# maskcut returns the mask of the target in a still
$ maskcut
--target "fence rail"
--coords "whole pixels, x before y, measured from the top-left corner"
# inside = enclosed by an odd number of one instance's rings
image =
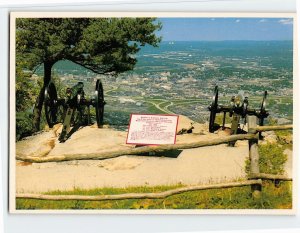
[[[152,147],[150,146],[139,147],[130,149],[121,150],[108,152],[104,152],[85,154],[62,154],[58,156],[39,157],[31,156],[25,156],[27,157],[20,156],[16,156],[16,159],[26,162],[40,163],[47,162],[58,162],[76,160],[97,160],[104,159],[113,158],[125,155],[137,155],[154,152],[164,152],[173,150],[177,150],[197,148],[201,147],[217,145],[239,140],[248,140],[258,138],[258,134],[243,134],[239,135],[233,135],[215,139],[205,140],[193,143],[178,144],[172,145],[164,145]]]
[[[261,179],[270,180],[287,181],[291,181],[294,180],[290,177],[287,177],[283,175],[278,175],[262,173],[259,173],[255,174],[251,174],[249,177],[249,179]]]
[[[238,187],[246,186],[251,185],[262,185],[262,179],[258,179],[256,180],[252,180],[237,182],[229,183],[213,184],[197,186],[184,187],[180,188],[172,189],[167,191],[156,193],[128,193],[124,194],[106,195],[97,196],[77,195],[55,195],[33,194],[17,194],[16,197],[19,198],[33,199],[46,200],[72,200],[95,201],[113,200],[132,199],[158,199],[165,198],[169,196],[186,192],[202,190]]]
[[[278,130],[289,130],[293,129],[293,125],[278,125],[276,126],[259,126],[253,127],[253,131],[254,130],[257,132],[269,131]]]

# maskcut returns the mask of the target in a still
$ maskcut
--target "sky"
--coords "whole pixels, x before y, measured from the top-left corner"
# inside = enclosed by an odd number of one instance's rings
[[[211,41],[234,40],[293,40],[293,18],[157,18],[162,23],[163,27],[157,34],[161,36],[163,41]]]

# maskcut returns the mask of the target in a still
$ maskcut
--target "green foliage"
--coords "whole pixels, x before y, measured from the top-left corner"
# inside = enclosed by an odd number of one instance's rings
[[[38,94],[39,88],[40,87],[36,80],[33,80],[31,77],[32,73],[23,71],[25,66],[24,62],[19,61],[16,65],[16,81],[15,85],[16,103],[16,140],[18,140],[33,133],[32,126],[32,111],[35,100]]]
[[[31,114],[27,112],[17,112],[16,115],[16,140],[19,140],[24,137],[27,136],[31,135],[33,133],[32,126],[32,114]]]
[[[133,69],[137,61],[134,55],[139,51],[141,46],[148,44],[156,47],[160,41],[160,38],[156,36],[155,31],[161,29],[161,24],[153,18],[18,18],[16,21],[16,46],[17,60],[26,61],[26,66],[30,71],[42,64],[51,66],[60,60],[69,60],[86,68],[96,73],[118,73]]]
[[[284,151],[284,147],[280,146],[277,144],[272,144],[268,143],[268,144],[259,146],[259,153],[260,157],[259,158],[260,172],[264,173],[273,174],[283,174],[284,170],[284,165],[287,160],[287,155],[283,153]]]
[[[24,68],[24,63],[17,63],[16,68],[16,82],[15,86],[16,96],[16,112],[25,111],[29,109],[27,108],[32,108],[33,104],[34,104],[35,98],[38,94],[39,84],[34,81],[31,77],[31,73],[29,72],[25,72],[23,68]]]
[[[251,163],[249,158],[248,157],[245,161],[245,171],[249,176],[250,174],[250,167]]]
[[[258,148],[259,148],[259,155],[260,157],[259,162],[260,168],[260,172],[264,173],[275,174],[282,174],[284,171],[284,164],[285,164],[287,160],[287,155],[283,153],[285,149],[290,149],[291,151],[293,147],[292,134],[292,130],[276,130],[275,133],[277,137],[277,143],[274,143],[260,144]],[[246,160],[245,168],[247,173],[249,174],[250,172],[250,159]],[[277,121],[274,121],[274,125],[276,125]]]
[[[157,38],[154,32],[162,27],[160,23],[155,24],[155,19],[151,18],[110,18],[108,19],[93,19],[88,27],[84,30],[82,39],[79,43],[78,50],[79,54],[83,53],[87,53],[87,59],[75,59],[75,63],[78,63],[91,70],[97,73],[102,73],[104,69],[107,72],[111,72],[120,73],[128,70],[132,70],[137,61],[134,55],[139,51],[141,46],[148,44],[156,47],[161,38]]]
[[[259,145],[258,149],[259,153],[259,165],[260,171],[261,173],[276,174],[283,174],[285,162],[287,161],[287,156],[284,152],[285,146],[279,144],[269,143],[264,145]],[[245,168],[247,173],[250,174],[250,159],[246,160]]]
[[[37,76],[33,77],[31,72],[26,72],[22,69],[23,63],[17,64],[16,71],[16,82],[15,86],[16,96],[16,140],[19,140],[34,133],[32,122],[33,114],[33,109],[36,99],[43,84],[41,78]],[[57,88],[59,96],[63,96],[65,92],[65,88],[58,77],[54,75],[53,80]],[[44,127],[46,123],[45,117],[43,115],[41,122],[42,127]]]
[[[269,125],[273,126],[278,124],[278,123],[277,119],[273,118],[269,116],[267,119],[268,121],[268,125]]]
[[[277,139],[279,144],[283,146],[284,149],[288,149],[292,150],[293,148],[293,131],[291,130],[277,130],[279,131],[275,131],[275,133],[278,139]]]
[[[67,87],[64,84],[59,77],[59,76],[54,74],[52,78],[52,82],[53,82],[56,88],[57,92],[58,98],[66,98],[66,91]]]
[[[275,132],[276,136],[279,137],[291,136],[292,134],[292,130],[278,130],[276,131]]]
[[[50,201],[44,200],[16,199],[17,209],[288,209],[292,208],[291,182],[285,182],[281,184],[279,188],[275,188],[272,182],[264,182],[264,187],[262,193],[262,199],[259,201],[254,200],[251,196],[251,188],[247,187],[229,188],[225,189],[205,190],[188,192],[171,196],[163,199],[133,199],[109,201]],[[57,195],[61,194],[70,195],[100,195],[111,194],[130,193],[153,192],[160,192],[178,187],[182,187],[182,185],[175,186],[138,187],[122,188],[109,188],[85,190],[79,189],[75,189],[72,191],[57,191],[46,193],[52,195]]]
[[[137,61],[135,55],[141,47],[146,45],[157,46],[161,39],[155,35],[155,31],[161,29],[161,24],[153,18],[18,18],[16,21],[16,63],[23,63],[25,68],[33,72],[42,65],[44,70],[44,85],[51,81],[51,71],[54,64],[62,60],[68,60],[94,72],[100,74],[116,74],[133,69]],[[40,130],[40,118],[43,102],[43,96],[40,97],[34,109],[33,121],[34,131]]]
[[[113,194],[132,193],[142,193],[153,192],[153,193],[165,191],[176,188],[184,187],[180,184],[177,185],[169,186],[155,186],[151,187],[143,186],[134,187],[122,188],[108,188],[110,187],[92,189],[88,190],[77,188],[72,189],[74,190],[66,191],[61,191],[59,190],[47,192],[44,194],[55,195],[73,195],[71,194],[78,195],[109,195]]]
[[[219,125],[222,125],[223,123],[223,119],[224,115],[222,114],[217,114],[215,119],[215,123]],[[227,112],[225,119],[225,124],[231,124],[232,120],[232,119]]]

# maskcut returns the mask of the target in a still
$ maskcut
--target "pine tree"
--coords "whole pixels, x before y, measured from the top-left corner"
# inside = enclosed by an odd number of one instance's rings
[[[155,31],[161,29],[161,24],[154,18],[18,18],[16,22],[16,62],[22,61],[26,64],[26,68],[33,71],[38,67],[42,65],[44,69],[44,84],[35,103],[33,124],[36,131],[40,129],[40,118],[43,105],[45,88],[51,80],[51,69],[56,62],[63,60],[69,60],[86,68],[98,74],[116,74],[133,69],[137,61],[134,55],[145,45],[157,46],[161,38],[156,36]]]

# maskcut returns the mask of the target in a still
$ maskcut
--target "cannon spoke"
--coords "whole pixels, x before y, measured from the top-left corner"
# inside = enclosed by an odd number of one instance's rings
[[[105,103],[104,98],[103,88],[102,84],[100,80],[97,80],[96,84],[95,93],[95,101],[96,115],[96,119],[98,127],[98,128],[102,128],[103,127],[103,123],[104,107]]]
[[[209,132],[213,133],[214,131],[215,119],[218,108],[218,86],[215,86],[214,94],[212,102],[210,106],[209,107],[210,113],[209,128]]]

